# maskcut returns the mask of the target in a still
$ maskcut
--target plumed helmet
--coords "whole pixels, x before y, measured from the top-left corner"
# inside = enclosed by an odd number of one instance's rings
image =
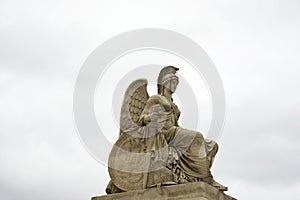
[[[164,86],[163,81],[164,77],[171,75],[173,75],[180,69],[173,66],[167,66],[163,68],[160,72],[157,80],[158,94],[162,94],[163,90],[163,84]]]

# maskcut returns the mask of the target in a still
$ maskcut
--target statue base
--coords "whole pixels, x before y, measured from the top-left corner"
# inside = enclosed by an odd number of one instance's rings
[[[191,183],[175,185],[150,188],[143,190],[139,190],[131,191],[120,193],[107,195],[92,197],[92,200],[159,200],[157,199],[164,200],[177,200],[181,199],[196,200],[237,200],[234,198],[229,196],[223,192],[220,191],[216,188],[206,183],[202,182],[198,182],[196,183]]]

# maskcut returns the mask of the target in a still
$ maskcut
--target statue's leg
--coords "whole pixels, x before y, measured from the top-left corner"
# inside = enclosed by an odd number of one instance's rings
[[[210,169],[213,163],[216,154],[218,150],[218,146],[217,143],[211,140],[205,140],[202,134],[199,132],[189,130],[178,127],[169,130],[167,140],[170,146],[174,148],[177,152],[179,157],[177,162],[179,167],[187,176],[191,177],[195,177],[198,181],[203,181],[223,191],[227,190],[227,187],[220,184],[214,180]]]
[[[211,168],[215,157],[218,151],[218,145],[215,141],[207,139],[205,139],[206,146],[207,152],[207,156],[209,164],[209,168]]]
[[[180,127],[170,128],[166,138],[170,147],[174,148],[177,152],[179,157],[178,162],[179,167],[188,175],[194,177],[198,179],[205,179],[203,178],[212,179],[209,177],[212,177],[210,169],[210,162],[208,158],[208,154],[207,150],[206,143],[202,134],[198,132],[185,129]]]

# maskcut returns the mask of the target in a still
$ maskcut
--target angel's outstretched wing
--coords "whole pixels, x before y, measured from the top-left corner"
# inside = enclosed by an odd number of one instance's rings
[[[120,134],[124,131],[134,128],[138,126],[138,121],[142,112],[144,109],[146,104],[149,97],[147,90],[147,86],[148,82],[146,79],[138,79],[134,81],[128,86],[128,87],[125,93],[120,116]]]

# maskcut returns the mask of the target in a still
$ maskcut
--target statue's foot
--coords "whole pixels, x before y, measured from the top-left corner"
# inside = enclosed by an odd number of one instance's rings
[[[215,187],[221,191],[228,191],[228,187],[225,186],[219,183],[213,179],[211,183],[209,184],[212,185],[214,187]]]

